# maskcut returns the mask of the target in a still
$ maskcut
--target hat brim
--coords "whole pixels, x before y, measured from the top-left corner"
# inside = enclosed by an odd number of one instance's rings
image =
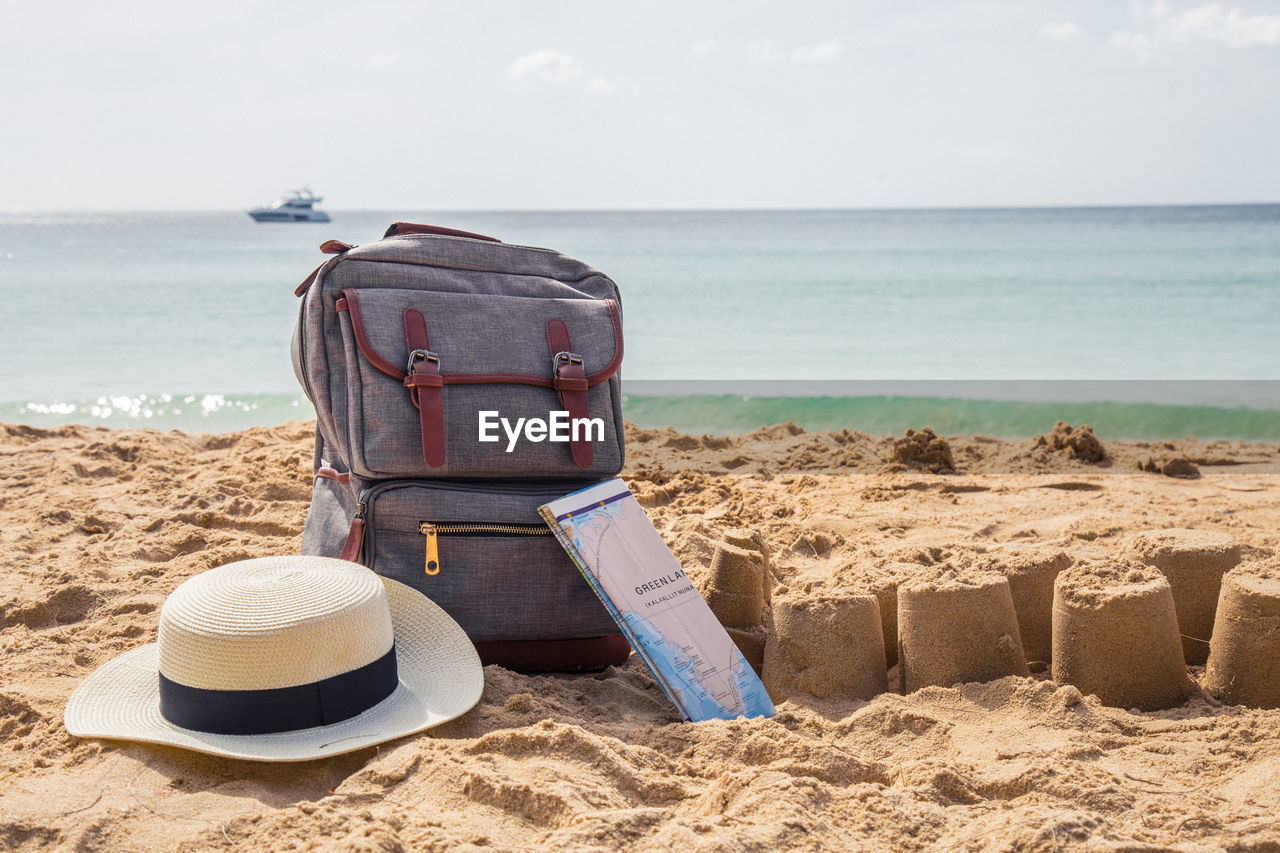
[[[477,652],[459,625],[426,596],[399,582],[384,578],[395,641],[399,685],[389,697],[355,717],[333,725],[262,735],[211,734],[174,726],[161,715],[159,705],[158,646],[154,643],[129,651],[99,668],[78,687],[69,700],[64,715],[65,729],[74,736],[130,740],[170,745],[209,754],[249,760],[283,762],[310,760],[349,752],[412,734],[454,719],[472,709],[483,691],[483,670]]]

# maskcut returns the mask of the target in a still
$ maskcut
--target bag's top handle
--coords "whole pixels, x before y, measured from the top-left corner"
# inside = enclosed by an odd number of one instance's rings
[[[388,237],[409,234],[428,234],[476,239],[494,242],[503,242],[497,238],[471,232],[438,226],[401,222],[397,221],[390,225],[383,236]]]
[[[499,239],[486,235],[438,226],[402,222],[396,221],[386,231],[383,237],[411,234],[431,234],[443,236],[458,237],[501,243]],[[329,240],[320,245],[321,252],[332,255],[342,254],[356,246],[339,240]],[[323,264],[315,269],[294,291],[295,297],[304,295],[317,275],[327,266]],[[326,264],[331,265],[339,259],[331,258]]]

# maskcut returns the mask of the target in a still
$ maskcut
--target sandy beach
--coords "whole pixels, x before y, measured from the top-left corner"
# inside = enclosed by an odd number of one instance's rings
[[[634,656],[624,667],[586,676],[523,676],[490,666],[481,703],[464,717],[427,733],[333,759],[296,765],[245,764],[162,747],[69,738],[62,726],[63,705],[81,679],[118,653],[154,640],[158,608],[177,584],[210,567],[255,556],[296,553],[310,495],[311,423],[294,422],[222,435],[93,428],[0,426],[0,542],[7,557],[0,581],[0,848],[15,850],[271,849],[276,850],[584,849],[1103,850],[1280,850],[1280,712],[1223,705],[1203,691],[1204,666],[1192,666],[1193,695],[1172,709],[1146,712],[1105,706],[1045,672],[865,699],[793,695],[770,720],[683,724]],[[629,427],[626,478],[695,582],[704,579],[718,542],[732,529],[753,531],[768,552],[771,599],[785,603],[890,589],[919,571],[1114,560],[1143,531],[1182,527],[1231,537],[1246,562],[1280,554],[1280,449],[1271,445],[1218,442],[1117,443],[1059,430],[1041,440],[916,435],[896,440],[853,432],[809,433],[789,424],[724,438]]]

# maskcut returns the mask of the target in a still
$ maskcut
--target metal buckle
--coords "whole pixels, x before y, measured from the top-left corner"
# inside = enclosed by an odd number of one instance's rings
[[[423,349],[416,349],[409,352],[406,373],[413,373],[413,369],[414,365],[419,358],[434,362],[439,366],[440,360],[438,354],[432,351]]]
[[[567,351],[562,351],[555,354],[552,359],[551,373],[553,377],[557,376],[562,362],[569,364],[583,364],[583,360],[581,356],[575,353]]]

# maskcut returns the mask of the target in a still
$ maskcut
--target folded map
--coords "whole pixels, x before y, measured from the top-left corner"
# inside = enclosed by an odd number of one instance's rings
[[[540,507],[541,514],[655,678],[656,682],[685,718],[692,721],[773,715],[775,710],[762,683],[687,576],[625,483],[618,478],[573,493]]]

